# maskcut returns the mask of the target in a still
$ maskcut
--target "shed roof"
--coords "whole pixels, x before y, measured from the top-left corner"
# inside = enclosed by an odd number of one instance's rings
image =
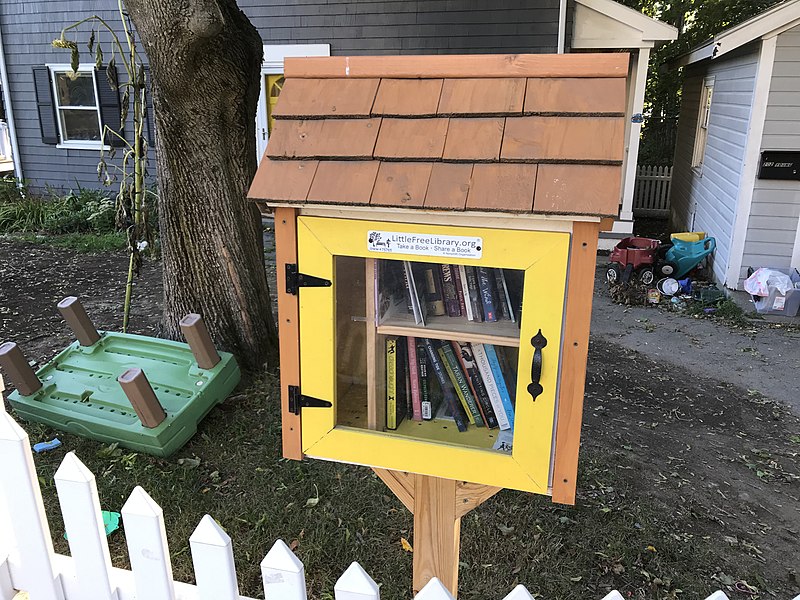
[[[284,88],[273,114],[276,119],[265,154],[249,192],[249,198],[268,204],[330,204],[435,209],[616,216],[622,175],[628,54],[570,54],[558,55],[411,56],[303,58],[286,60]]]

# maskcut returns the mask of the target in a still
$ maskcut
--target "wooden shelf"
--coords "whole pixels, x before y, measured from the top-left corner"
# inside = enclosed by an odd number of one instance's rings
[[[520,331],[516,323],[504,320],[495,322],[485,323],[469,321],[462,317],[434,316],[427,317],[425,326],[416,324],[412,314],[395,312],[387,315],[380,323],[377,328],[377,334],[409,336],[447,340],[465,341],[475,343],[484,343],[510,347],[519,347],[519,341]]]

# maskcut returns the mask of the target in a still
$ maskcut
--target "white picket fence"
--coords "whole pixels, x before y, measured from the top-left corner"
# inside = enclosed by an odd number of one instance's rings
[[[633,203],[633,211],[635,216],[652,217],[668,217],[670,213],[670,205],[669,198],[673,168],[665,166],[645,166],[637,166]]]
[[[131,567],[130,571],[112,567],[94,476],[72,452],[67,453],[54,477],[71,553],[70,557],[55,553],[27,433],[2,409],[2,382],[0,378],[0,539],[0,600],[19,600],[18,589],[27,592],[31,600],[252,600],[239,594],[230,536],[208,515],[203,517],[189,540],[197,585],[174,582],[162,509],[141,487],[136,487],[121,510]],[[283,541],[277,540],[260,564],[266,600],[307,600],[304,566]],[[355,561],[336,582],[334,589],[335,600],[380,600],[379,587]],[[435,577],[415,596],[416,600],[453,600],[453,596]],[[505,596],[504,600],[533,600],[531,594],[521,584]],[[613,591],[603,600],[624,600],[618,592]],[[706,600],[728,600],[719,590]]]

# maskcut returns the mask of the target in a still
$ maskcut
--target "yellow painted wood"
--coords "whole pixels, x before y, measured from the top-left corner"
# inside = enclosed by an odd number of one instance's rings
[[[267,106],[268,132],[271,134],[274,122],[273,112],[284,83],[284,78],[283,74],[267,75]]]
[[[334,312],[335,285],[330,288],[302,288],[300,295],[302,393],[334,402],[331,409],[303,409],[303,452],[313,457],[403,471],[543,494],[547,494],[551,459],[568,252],[570,235],[565,233],[500,230],[302,217],[298,220],[298,253],[301,273],[332,279],[334,257],[339,255],[441,263],[438,257],[375,253],[367,251],[367,232],[374,229],[407,233],[476,236],[483,237],[483,255],[481,259],[446,258],[449,263],[525,270],[525,279],[519,349],[515,432],[513,455],[492,451],[488,430],[472,428],[464,434],[437,431],[433,423],[423,431],[413,422],[404,423],[398,432],[371,431],[343,426],[336,427]],[[549,343],[543,352],[542,393],[534,403],[527,391],[533,354],[530,340],[540,327]],[[461,339],[455,332],[452,339]]]

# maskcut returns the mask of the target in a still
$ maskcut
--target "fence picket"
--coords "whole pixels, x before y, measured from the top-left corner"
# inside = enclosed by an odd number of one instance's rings
[[[199,600],[240,600],[239,592],[231,540],[227,534],[214,520],[210,515],[205,515],[191,535],[189,540],[199,596]]]
[[[7,554],[0,554],[0,600],[13,600],[16,593],[12,586]]]
[[[302,563],[285,543],[279,538],[261,562],[261,567],[265,596],[265,600],[307,600],[304,567]]]
[[[380,597],[378,585],[357,562],[353,562],[338,580],[334,586],[335,600],[379,600]]]
[[[449,591],[441,582],[438,578],[434,577],[424,586],[414,598],[414,600],[455,600],[451,593]]]
[[[669,166],[661,166],[639,165],[636,170],[636,180],[634,186],[633,211],[638,216],[654,216],[661,217],[669,215],[669,195],[673,168]]]
[[[131,565],[134,577],[137,598],[151,598],[161,600],[175,600],[172,570],[165,530],[162,509],[140,486],[136,486],[121,510]]]
[[[28,435],[7,413],[1,412],[0,417],[0,462],[3,466],[0,470],[0,494],[4,495],[5,507],[13,517],[10,524],[16,543],[18,561],[12,564],[12,580],[15,588],[28,590],[31,597],[37,600],[65,600],[60,578],[53,568],[54,550],[33,460]]]
[[[503,600],[534,600],[533,597],[524,586],[520,584],[515,587],[508,595],[503,598]]]
[[[88,598],[100,600],[116,600],[117,594],[110,577],[111,561],[101,511],[98,493],[94,476],[77,457],[73,452],[68,452],[62,461],[54,477],[71,553],[75,564],[75,571],[79,589]]]

